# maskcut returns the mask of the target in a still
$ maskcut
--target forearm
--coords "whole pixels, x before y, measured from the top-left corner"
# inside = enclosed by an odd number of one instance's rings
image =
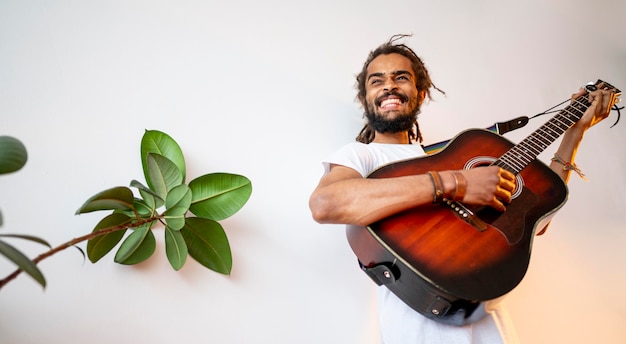
[[[571,169],[567,169],[563,162],[554,161],[560,159],[563,161],[571,164],[575,164],[576,153],[584,135],[584,131],[577,128],[570,128],[565,134],[555,154],[555,157],[550,164],[550,168],[554,171],[567,183],[572,171]]]
[[[333,223],[367,225],[395,213],[417,206],[432,203],[433,199],[433,185],[427,174],[401,177],[377,179],[357,178],[346,179],[330,183],[320,188],[311,196],[310,205],[314,219],[321,223]]]

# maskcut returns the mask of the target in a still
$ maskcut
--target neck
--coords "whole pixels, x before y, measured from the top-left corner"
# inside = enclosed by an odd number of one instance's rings
[[[373,142],[375,143],[396,144],[409,144],[409,137],[408,132],[390,133],[382,133],[376,132]]]

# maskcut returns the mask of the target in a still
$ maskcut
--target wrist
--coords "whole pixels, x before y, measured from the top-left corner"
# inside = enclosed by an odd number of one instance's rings
[[[455,179],[451,171],[444,171],[446,172],[441,172],[444,189],[444,198],[448,199],[449,200],[453,199],[454,193],[455,193],[456,185]]]
[[[566,130],[564,134],[564,139],[577,142],[581,141],[583,137],[585,132],[585,128],[580,128],[576,126],[573,126]]]
[[[430,171],[428,173],[433,184],[433,203],[439,203],[444,200],[457,201],[462,201],[465,195],[467,187],[467,182],[463,174],[457,171],[450,171],[440,172]]]

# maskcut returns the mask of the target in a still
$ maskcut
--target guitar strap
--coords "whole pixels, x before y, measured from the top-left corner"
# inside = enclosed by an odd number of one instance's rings
[[[493,125],[486,129],[500,135],[502,135],[506,133],[523,127],[529,122],[529,118],[525,116],[521,116],[504,122],[497,122]],[[433,154],[443,149],[447,145],[450,140],[446,140],[426,146],[422,145],[424,150],[428,155]]]
[[[541,113],[536,114],[530,118],[526,116],[519,117],[503,122],[498,122],[486,129],[500,135],[502,135],[506,133],[523,127],[528,123],[530,119],[550,113],[555,108],[569,101],[569,98],[561,103]],[[443,149],[447,145],[450,140],[446,140],[429,145],[421,145],[427,155],[433,154]],[[617,112],[617,118],[615,122],[611,127],[612,128],[619,122],[621,115],[620,110],[624,110],[624,106],[619,107],[614,103],[619,102],[620,98],[615,101],[608,109]],[[619,90],[614,96],[621,94]]]

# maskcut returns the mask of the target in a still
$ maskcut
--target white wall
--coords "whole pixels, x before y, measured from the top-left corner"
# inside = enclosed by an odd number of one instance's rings
[[[72,215],[92,193],[142,178],[138,145],[145,128],[166,131],[180,143],[186,156],[190,178],[209,172],[223,171],[245,175],[253,181],[253,197],[240,213],[223,222],[235,256],[232,277],[220,276],[191,261],[177,273],[166,262],[160,230],[158,251],[149,261],[134,267],[116,265],[111,254],[95,265],[84,261],[76,250],[65,251],[40,264],[49,284],[44,291],[27,276],[21,276],[0,291],[0,343],[171,343],[377,343],[373,284],[358,270],[341,226],[319,225],[311,220],[307,200],[322,172],[319,160],[355,136],[361,125],[361,112],[354,100],[354,77],[369,51],[395,33],[414,33],[407,42],[423,57],[437,85],[448,92],[424,108],[420,120],[427,142],[437,142],[469,127],[486,127],[497,121],[538,113],[569,97],[581,84],[601,78],[626,89],[626,45],[623,38],[626,2],[620,0],[586,1],[312,1],[0,1],[0,135],[18,136],[29,149],[29,162],[21,172],[0,177],[0,206],[6,222],[0,231],[40,235],[55,245],[88,232],[104,214]],[[624,211],[626,203],[624,122],[609,130],[616,116],[590,131],[577,160],[590,182],[572,176],[570,201],[554,221],[547,235],[536,240],[531,267],[524,282],[508,297],[508,304],[523,343],[623,343],[626,339],[626,302],[621,292],[626,289]],[[544,122],[542,117],[507,138],[518,141]],[[37,245],[11,241],[34,256],[43,250]],[[0,272],[7,275],[13,268],[2,258]]]

